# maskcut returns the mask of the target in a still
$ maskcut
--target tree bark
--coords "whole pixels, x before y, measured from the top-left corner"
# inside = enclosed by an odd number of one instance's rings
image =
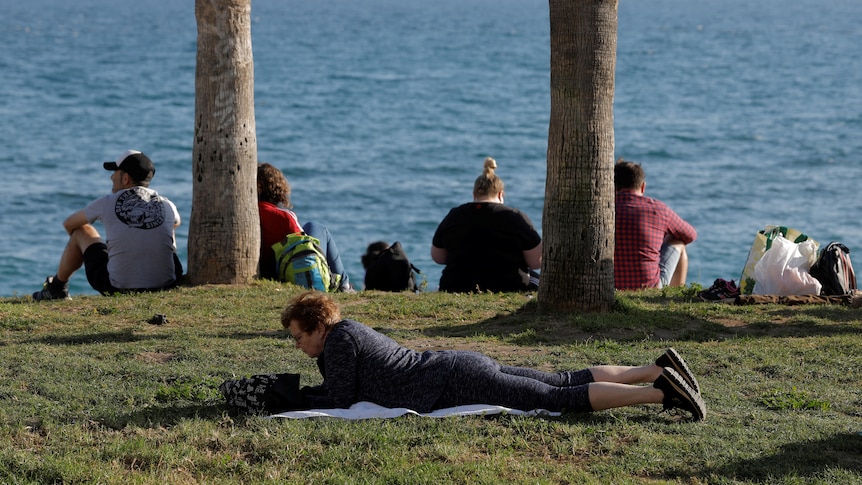
[[[198,29],[195,92],[195,117],[193,155],[193,195],[189,234],[189,260],[188,277],[191,284],[226,284],[247,283],[257,276],[260,238],[256,191],[257,145],[254,112],[254,77],[250,22],[251,0],[195,0],[195,11]]]
[[[543,221],[543,261],[538,299],[540,309],[558,311],[607,311],[615,302],[613,271],[614,239],[614,196],[613,175],[614,151],[613,109],[617,30],[617,0],[550,0],[551,48],[551,106],[547,158],[547,177]]]

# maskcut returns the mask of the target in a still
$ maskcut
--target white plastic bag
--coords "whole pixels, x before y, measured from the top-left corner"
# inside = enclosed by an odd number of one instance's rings
[[[780,235],[773,240],[771,248],[767,250],[755,266],[754,271],[756,283],[753,290],[753,294],[772,295],[819,295],[822,287],[821,283],[809,273],[810,267],[817,258],[817,244],[811,240],[795,243]]]

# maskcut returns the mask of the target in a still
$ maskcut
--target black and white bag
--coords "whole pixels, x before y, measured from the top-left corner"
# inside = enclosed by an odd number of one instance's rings
[[[240,411],[253,414],[268,413],[308,409],[303,393],[300,389],[300,374],[280,374],[256,375],[241,379],[224,381],[219,387],[229,406]]]
[[[832,242],[822,249],[818,258],[808,272],[822,284],[821,295],[845,295],[850,294],[857,289],[855,274],[849,255],[850,251],[845,245],[839,242]]]

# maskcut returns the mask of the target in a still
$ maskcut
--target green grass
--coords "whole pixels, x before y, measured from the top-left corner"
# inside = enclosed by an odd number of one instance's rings
[[[181,288],[162,293],[110,297],[82,296],[67,302],[34,302],[18,297],[0,301],[0,483],[502,483],[765,483],[771,484],[862,483],[862,309],[833,306],[736,306],[692,301],[693,289],[621,293],[616,311],[605,314],[538,314],[533,295],[505,294],[466,295],[361,293],[338,296],[345,317],[356,318],[414,349],[466,348],[481,351],[503,362],[551,370],[581,368],[600,363],[641,364],[653,361],[667,345],[676,347],[698,375],[709,410],[707,421],[693,424],[682,414],[662,413],[659,406],[640,406],[588,414],[565,414],[558,418],[502,416],[434,419],[410,416],[387,420],[345,421],[325,419],[289,420],[232,414],[226,409],[216,387],[224,380],[257,373],[299,372],[305,385],[321,382],[313,361],[294,348],[277,322],[280,309],[298,289],[269,282],[249,286]],[[168,316],[165,326],[146,323],[153,314]]]

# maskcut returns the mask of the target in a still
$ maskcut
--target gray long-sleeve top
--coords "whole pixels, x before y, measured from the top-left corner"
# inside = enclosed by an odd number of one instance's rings
[[[310,408],[346,408],[357,402],[368,401],[387,407],[404,407],[423,412],[429,412],[454,375],[453,370],[457,351],[433,351],[417,352],[401,346],[393,340],[358,322],[350,320],[342,320],[331,329],[324,344],[324,349],[317,362],[324,379],[323,384],[309,389],[306,395]]]

